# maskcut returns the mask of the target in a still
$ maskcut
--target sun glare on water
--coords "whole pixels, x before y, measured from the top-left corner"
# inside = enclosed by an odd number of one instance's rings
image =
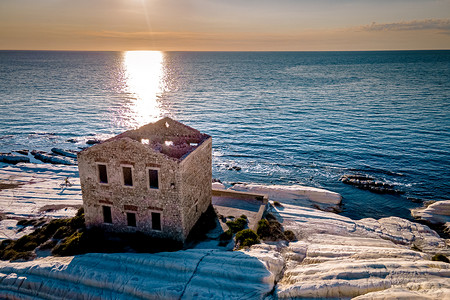
[[[124,53],[123,61],[126,81],[126,92],[130,94],[130,101],[126,106],[124,114],[125,121],[129,127],[135,128],[156,120],[162,116],[163,112],[159,102],[159,98],[164,91],[164,84],[163,79],[164,75],[163,62],[163,53],[158,51],[129,51]]]

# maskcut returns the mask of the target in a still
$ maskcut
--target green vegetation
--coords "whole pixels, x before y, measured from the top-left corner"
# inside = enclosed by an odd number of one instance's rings
[[[230,228],[219,236],[220,241],[219,245],[226,245],[232,238],[233,234],[235,234],[236,244],[236,248],[240,249],[246,247],[259,243],[261,239],[271,241],[285,240],[290,241],[296,240],[295,234],[289,230],[283,232],[282,226],[273,215],[267,214],[265,219],[259,220],[258,225],[257,232],[245,228],[248,222],[247,217],[243,215],[233,221],[229,221],[225,224]]]
[[[57,255],[72,255],[79,254],[79,252],[83,247],[84,249],[81,239],[83,237],[83,233],[81,232],[76,232],[71,235],[63,240],[62,242],[57,244],[52,250],[52,254]]]
[[[284,239],[284,235],[282,231],[282,227],[280,223],[279,222],[275,220],[271,220],[269,221],[265,219],[261,219],[258,223],[257,233],[262,239],[271,241],[275,241],[279,240]]]
[[[260,238],[264,240],[273,241],[283,240],[292,241],[296,239],[295,235],[292,231],[288,230],[284,232],[282,226],[276,219],[273,215],[269,214],[265,217],[268,219],[263,219],[258,222],[257,233]]]
[[[296,236],[295,236],[294,232],[290,231],[292,230],[287,230],[283,232],[285,233],[284,234],[287,241],[294,241],[296,240]]]
[[[270,226],[268,220],[264,219],[262,219],[258,222],[257,233],[258,235],[264,238],[265,237],[270,235]]]
[[[279,202],[277,201],[275,201],[273,202],[274,206],[279,207],[283,207],[283,205]]]
[[[238,233],[244,230],[247,225],[248,221],[247,216],[245,215],[240,215],[242,216],[232,221],[230,221],[226,222],[227,225],[229,229],[221,234],[219,238],[220,242],[219,243],[220,246],[224,246],[228,244],[228,242],[232,239],[233,235]]]
[[[61,256],[74,255],[92,252],[103,253],[128,252],[135,252],[152,253],[164,251],[174,251],[182,249],[182,243],[168,239],[150,237],[141,232],[131,232],[117,233],[105,231],[101,228],[93,228],[87,229],[85,226],[83,209],[81,208],[73,218],[65,219],[54,219],[49,222],[44,219],[20,221],[21,226],[32,226],[36,228],[34,232],[17,240],[5,240],[0,243],[0,260],[27,260],[35,258],[37,250],[50,250],[53,255]],[[295,240],[295,234],[288,230],[284,232],[281,225],[272,214],[268,214],[265,219],[259,221],[257,232],[247,228],[248,218],[244,215],[226,223],[229,229],[221,234],[219,238],[219,245],[226,245],[235,235],[237,248],[247,247],[259,243],[261,239],[275,241],[281,239],[291,241]],[[217,223],[217,214],[211,205],[195,225],[187,239],[191,242],[206,238],[206,233],[215,227]],[[444,255],[444,258],[438,256],[437,260],[448,259]]]
[[[226,224],[229,228],[233,234],[234,234],[246,228],[248,222],[247,217],[243,218],[241,215],[241,217],[234,220],[235,221],[230,221],[226,222]]]
[[[18,222],[19,225],[24,226],[40,226],[32,233],[24,236],[15,241],[9,240],[3,241],[0,245],[0,259],[5,260],[28,260],[33,258],[36,256],[34,252],[41,245],[45,245],[44,249],[50,249],[48,245],[56,245],[58,240],[73,234],[77,230],[84,229],[84,212],[82,208],[77,212],[76,216],[70,219],[55,219],[46,224],[45,223],[46,221],[42,219],[36,220],[22,220]]]
[[[35,250],[50,250],[53,255],[65,256],[70,255],[82,254],[90,252],[110,253],[119,252],[139,252],[152,253],[164,251],[174,251],[182,249],[182,243],[168,239],[156,238],[150,237],[141,232],[127,233],[118,233],[106,232],[100,228],[85,229],[84,220],[84,213],[82,208],[77,213],[75,217],[68,219],[55,219],[44,225],[36,229],[33,233],[24,236],[16,241],[10,240],[4,240],[0,245],[0,259],[5,260],[28,260],[36,257]]]
[[[287,235],[283,232],[282,225],[276,220],[272,220],[268,221],[267,219],[263,219],[258,222],[257,234],[260,236],[261,239],[271,241],[286,240],[290,241],[295,240],[295,234],[291,231],[287,231]]]
[[[2,260],[12,260],[10,261],[19,260],[29,260],[33,258],[34,258],[34,256],[33,252],[29,251],[17,251],[13,249],[5,249],[7,250],[2,250]]]
[[[236,233],[236,242],[239,248],[239,249],[243,247],[249,247],[252,245],[260,243],[258,235],[252,230],[250,229],[245,229]]]
[[[23,219],[18,221],[17,224],[17,225],[25,227],[30,226],[34,226],[36,227],[42,225],[46,222],[44,218],[39,218],[41,219]]]
[[[444,255],[442,254],[436,254],[432,257],[432,261],[440,261],[448,263],[450,263],[449,259]]]

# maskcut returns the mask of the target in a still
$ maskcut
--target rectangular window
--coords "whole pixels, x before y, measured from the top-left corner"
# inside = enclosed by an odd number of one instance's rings
[[[126,213],[127,215],[127,225],[132,227],[136,227],[136,215],[137,214],[128,212]]]
[[[97,167],[98,165],[99,182],[102,183],[108,183],[107,168],[108,167],[104,164],[98,164]]]
[[[152,219],[152,229],[157,230],[161,230],[161,214],[159,213],[153,212],[151,213]]]
[[[159,185],[158,170],[154,169],[149,169],[149,185],[150,189],[159,189]]]
[[[123,181],[125,186],[133,186],[132,169],[131,167],[122,167],[123,175]]]
[[[107,223],[112,224],[112,222],[111,207],[109,206],[102,206],[103,210],[103,213],[104,223]]]

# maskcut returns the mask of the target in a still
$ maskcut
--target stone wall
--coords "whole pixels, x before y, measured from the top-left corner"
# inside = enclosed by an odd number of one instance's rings
[[[136,141],[129,138],[123,138],[105,142],[80,152],[78,156],[79,171],[87,226],[99,226],[111,230],[125,232],[139,230],[156,236],[172,238],[183,241],[185,232],[182,227],[181,207],[179,202],[182,184],[179,169],[179,161],[160,153],[155,152]],[[157,168],[160,181],[159,190],[153,190],[148,187],[148,168]],[[133,170],[133,186],[123,186],[122,165],[131,166]],[[99,183],[97,166],[98,162],[107,164],[108,184]],[[156,231],[151,229],[151,212],[160,212],[162,231]],[[112,224],[104,224],[102,206],[111,206]],[[136,227],[127,226],[126,212],[136,212]]]
[[[181,208],[183,212],[184,232],[186,238],[192,228],[203,212],[205,212],[211,203],[212,196],[211,194],[212,172],[212,138],[210,138],[205,141],[195,150],[183,160],[181,164],[182,186],[182,190],[183,204]]]

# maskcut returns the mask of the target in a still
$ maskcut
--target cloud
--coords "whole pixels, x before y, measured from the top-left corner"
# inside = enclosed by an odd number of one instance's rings
[[[375,23],[366,26],[320,29],[302,29],[283,32],[219,32],[215,31],[203,32],[190,30],[180,31],[134,31],[98,30],[76,31],[69,35],[72,39],[76,36],[86,44],[90,44],[99,49],[139,50],[192,51],[211,51],[215,50],[228,51],[240,50],[251,51],[259,50],[274,51],[300,50],[305,51],[330,50],[336,51],[341,50],[388,50],[411,49],[448,49],[450,34],[450,19],[431,19],[425,20],[381,24]],[[372,33],[378,33],[375,37]]]
[[[406,31],[429,30],[440,30],[444,32],[442,33],[450,34],[450,19],[425,19],[423,20],[416,20],[399,22],[389,23],[379,23],[373,22],[372,24],[359,27],[357,28],[363,31]]]

